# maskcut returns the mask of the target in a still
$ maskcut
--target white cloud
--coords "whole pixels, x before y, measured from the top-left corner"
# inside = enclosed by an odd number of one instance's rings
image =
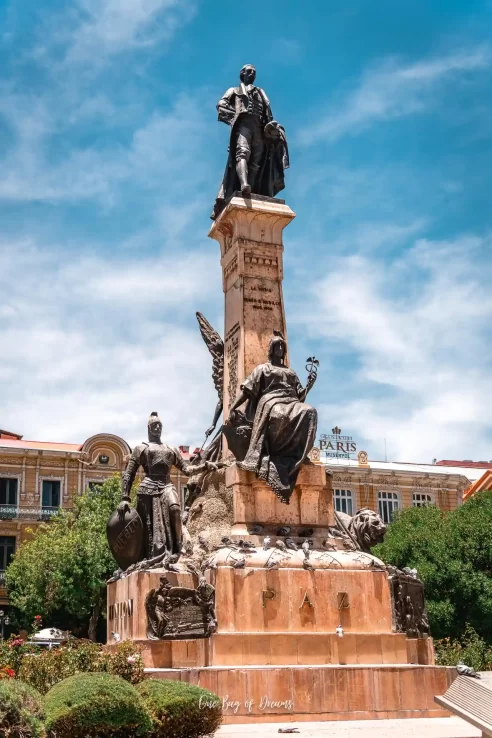
[[[213,314],[216,309],[214,297],[221,294],[217,254],[212,251],[207,255],[194,251],[185,256],[134,257],[115,263],[111,256],[80,256],[66,248],[39,246],[27,240],[23,242],[0,244],[0,262],[6,266],[0,275],[0,342],[4,348],[0,374],[2,393],[2,423],[4,427],[19,427],[26,437],[49,440],[82,441],[93,433],[106,431],[120,434],[132,443],[143,438],[147,413],[157,408],[163,417],[167,439],[177,444],[199,442],[209,422],[216,402],[211,375],[211,362],[193,317],[197,305]]]
[[[392,58],[365,72],[355,90],[351,93],[339,104],[333,104],[320,120],[305,129],[299,137],[301,142],[308,145],[322,139],[333,142],[346,135],[355,135],[377,121],[391,120],[423,111],[436,103],[436,90],[448,80],[490,67],[492,60],[492,52],[487,46],[472,51],[464,52],[407,65],[403,65]]]
[[[276,38],[272,40],[270,51],[270,55],[276,64],[294,65],[300,63],[303,52],[303,48],[299,40],[294,38],[284,38]]]
[[[207,158],[203,142],[212,123],[207,124],[188,95],[179,95],[170,110],[161,112],[152,111],[135,130],[127,147],[110,140],[99,146],[95,143],[79,149],[72,141],[58,153],[55,161],[48,151],[55,138],[60,141],[70,117],[66,108],[49,107],[50,100],[34,100],[6,93],[0,100],[0,114],[12,125],[16,141],[1,162],[0,199],[21,202],[52,202],[96,200],[107,206],[113,205],[118,198],[121,185],[137,185],[143,190],[155,190],[175,195],[197,190],[207,176]],[[187,201],[184,207],[189,208],[192,201]]]
[[[56,15],[44,14],[43,37],[32,55],[39,63],[63,59],[63,64],[84,66],[84,72],[101,69],[108,61],[124,53],[142,48],[148,51],[152,47],[162,46],[168,43],[181,26],[193,19],[199,0],[79,0],[75,3]]]
[[[334,351],[351,356],[350,377],[350,396],[320,406],[321,415],[369,441],[372,455],[382,455],[384,438],[388,439],[390,459],[402,461],[428,461],[434,458],[491,458],[492,424],[487,400],[492,394],[490,331],[492,316],[492,299],[485,288],[492,276],[492,265],[488,257],[492,243],[491,237],[463,236],[448,242],[421,239],[391,263],[359,255],[343,258],[331,263],[329,276],[316,284],[313,293],[319,315],[330,315],[330,321],[309,322],[311,333],[321,339],[329,338]]]

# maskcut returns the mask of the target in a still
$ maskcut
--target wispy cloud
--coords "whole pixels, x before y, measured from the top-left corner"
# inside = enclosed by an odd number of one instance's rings
[[[96,254],[67,257],[67,248],[42,245],[28,240],[0,244],[0,261],[4,266],[0,274],[0,342],[7,347],[0,369],[0,381],[2,388],[2,422],[11,427],[21,426],[24,433],[34,438],[82,441],[93,433],[103,430],[123,434],[131,443],[139,440],[145,426],[145,417],[151,409],[159,409],[166,425],[166,438],[176,444],[200,439],[216,401],[210,375],[210,360],[193,320],[193,310],[200,304],[205,311],[215,290],[220,288],[220,276],[214,255],[193,251],[186,255],[157,255],[147,258],[119,260]]]
[[[270,54],[276,63],[281,63],[286,65],[299,64],[303,53],[303,48],[298,39],[282,37],[273,40],[271,45]]]
[[[330,316],[330,321],[308,322],[312,335],[330,339],[334,350],[351,353],[350,396],[326,403],[320,408],[322,415],[352,429],[370,442],[372,454],[382,454],[382,438],[391,439],[389,448],[392,459],[423,461],[438,457],[459,457],[461,446],[474,449],[479,458],[489,458],[492,427],[486,401],[492,391],[490,372],[492,352],[488,338],[492,316],[492,298],[481,288],[492,276],[492,268],[489,256],[492,243],[491,237],[463,236],[452,241],[433,241],[421,239],[391,262],[359,255],[343,258],[332,264],[329,276],[317,283],[313,291],[319,314]]]
[[[424,111],[436,103],[435,90],[451,79],[488,68],[492,62],[492,50],[488,47],[482,47],[472,51],[467,51],[406,65],[394,59],[389,59],[365,72],[355,90],[322,114],[319,121],[303,130],[299,137],[301,143],[308,145],[322,139],[333,142],[344,136],[357,134],[376,122],[390,120]]]
[[[0,121],[3,115],[11,126],[15,137],[15,142],[1,162],[0,199],[19,202],[53,202],[93,200],[102,202],[106,206],[114,204],[123,183],[138,184],[146,190],[165,190],[176,195],[190,187],[191,180],[196,188],[207,175],[207,156],[203,154],[202,142],[208,128],[200,113],[196,111],[189,96],[179,95],[171,109],[166,112],[151,112],[134,131],[127,147],[110,139],[100,143],[95,141],[81,148],[74,143],[58,154],[55,161],[49,153],[51,143],[56,139],[59,143],[70,131],[71,124],[66,109],[54,107],[49,109],[49,99],[33,101],[29,110],[29,97],[0,95]]]
[[[60,73],[61,65],[83,65],[86,74],[92,69],[99,70],[109,61],[126,53],[143,48],[148,52],[153,47],[162,47],[170,41],[179,29],[193,18],[200,0],[77,0],[59,12],[46,11],[42,14],[39,28],[42,32],[38,44],[30,53],[30,57],[46,65],[56,63],[56,72]]]

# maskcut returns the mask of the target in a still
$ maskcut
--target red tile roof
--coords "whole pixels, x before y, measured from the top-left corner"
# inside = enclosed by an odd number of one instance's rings
[[[482,461],[475,462],[470,460],[464,460],[460,461],[456,460],[442,460],[435,463],[435,465],[440,466],[462,467],[475,468],[492,469],[492,462]]]
[[[68,452],[76,452],[81,450],[81,444],[73,444],[54,442],[50,442],[34,441],[5,438],[0,438],[0,448],[15,448],[31,450],[63,451]]]
[[[0,430],[0,438],[5,438],[18,439],[18,440],[22,439],[22,435],[9,431],[1,429]]]
[[[74,444],[55,442],[22,440],[10,437],[8,438],[0,435],[0,449],[4,448],[47,451],[66,452],[80,452],[83,444]],[[198,447],[190,454],[190,446],[179,446],[182,457],[187,461],[198,451]]]

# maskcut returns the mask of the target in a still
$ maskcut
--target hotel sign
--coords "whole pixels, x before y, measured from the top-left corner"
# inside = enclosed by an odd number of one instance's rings
[[[326,458],[338,458],[349,459],[357,453],[357,445],[352,436],[341,435],[341,429],[337,427],[332,429],[332,434],[321,434],[319,442],[319,448],[321,453],[324,453]]]

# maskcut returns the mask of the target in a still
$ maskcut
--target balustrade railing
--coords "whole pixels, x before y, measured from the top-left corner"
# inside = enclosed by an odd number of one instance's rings
[[[35,520],[49,520],[53,515],[57,514],[60,508],[58,507],[25,508],[16,506],[12,506],[0,505],[0,520],[20,519]]]

